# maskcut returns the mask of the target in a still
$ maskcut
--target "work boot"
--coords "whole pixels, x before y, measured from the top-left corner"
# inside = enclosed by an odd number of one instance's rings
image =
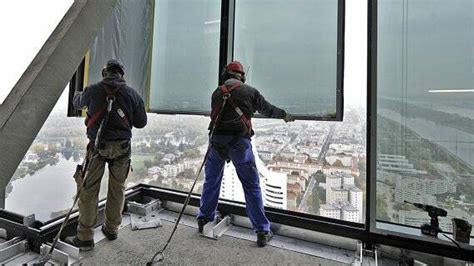
[[[203,233],[204,226],[209,222],[209,220],[205,218],[199,218],[197,219],[198,223],[198,231],[199,233]]]
[[[64,241],[65,242],[76,247],[80,249],[80,251],[89,251],[94,249],[94,240],[88,240],[84,241],[80,240],[77,236],[73,236],[69,237],[66,237]]]
[[[257,244],[259,247],[263,247],[267,245],[271,240],[273,237],[273,232],[271,231],[267,232],[257,232]]]
[[[114,232],[108,229],[104,223],[101,228],[102,233],[105,235],[108,240],[116,240],[118,237],[118,232]]]

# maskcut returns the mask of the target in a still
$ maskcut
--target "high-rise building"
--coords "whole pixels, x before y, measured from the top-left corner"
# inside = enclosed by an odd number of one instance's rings
[[[346,221],[354,222],[359,223],[360,221],[360,210],[348,204],[349,205],[346,205],[341,208],[342,212],[342,219]]]
[[[331,204],[324,204],[320,206],[320,214],[321,216],[336,219],[341,219],[341,212],[339,208]]]
[[[354,186],[349,189],[349,201],[351,205],[352,206],[356,208],[359,212],[358,214],[358,218],[356,222],[362,222],[363,199],[363,191],[360,189]]]
[[[349,191],[345,188],[341,186],[342,187],[333,187],[326,190],[327,194],[326,203],[330,204],[337,203],[344,201],[347,201],[349,196]]]
[[[265,206],[268,206],[281,209],[287,209],[287,182],[288,178],[286,173],[278,173],[270,171],[259,157],[255,155],[256,166],[260,176],[260,185],[262,190],[262,194]],[[245,198],[242,186],[235,169],[234,165],[230,162],[225,165],[220,195],[220,197],[231,200],[244,202]],[[254,147],[254,154],[258,154],[257,153]]]

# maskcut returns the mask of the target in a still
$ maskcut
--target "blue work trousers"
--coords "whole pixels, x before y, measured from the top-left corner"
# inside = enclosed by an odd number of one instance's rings
[[[212,143],[205,166],[205,180],[202,193],[198,218],[204,218],[210,221],[214,220],[215,215],[218,202],[226,158],[222,158],[217,149],[230,143],[227,155],[234,165],[239,178],[244,190],[247,214],[256,232],[266,232],[270,231],[270,223],[265,215],[264,208],[259,180],[259,174],[257,169],[250,139],[244,137],[236,139],[232,136],[215,135],[213,139]]]

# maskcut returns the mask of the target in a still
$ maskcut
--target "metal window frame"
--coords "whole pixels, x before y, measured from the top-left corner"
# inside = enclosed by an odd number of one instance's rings
[[[432,254],[458,259],[474,261],[474,246],[469,246],[463,251],[458,248],[451,242],[425,236],[420,236],[378,228],[376,224],[392,224],[389,222],[378,221],[376,218],[376,193],[377,171],[376,167],[377,157],[377,99],[378,47],[378,0],[368,0],[368,14],[367,71],[367,146],[368,155],[367,166],[368,172],[367,179],[366,206],[367,210],[366,215],[366,229],[369,236],[368,244],[380,244]],[[401,227],[410,228],[414,227],[401,224],[396,224]]]
[[[385,234],[369,232],[364,228],[364,224],[355,224],[344,221],[284,210],[266,207],[265,212],[268,218],[274,223],[306,230],[328,234],[362,241],[368,247],[377,244],[385,245],[453,258],[474,261],[474,249],[464,252],[453,245],[448,245],[438,242],[428,242],[424,240],[414,239],[398,234]],[[38,252],[42,243],[51,242],[58,231],[65,215],[48,221],[43,224],[39,224],[35,227],[31,227],[21,224],[24,217],[4,210],[0,210],[0,227],[7,230],[9,238],[20,236],[28,240],[29,245],[32,250]],[[153,197],[165,202],[184,203],[187,196],[186,192],[143,184],[139,184],[127,190],[125,198],[129,200],[139,200],[144,197]],[[223,215],[232,214],[247,217],[245,203],[219,199],[218,211]],[[75,234],[78,221],[78,214],[75,210],[63,233],[62,237]],[[104,222],[105,200],[99,203],[97,227]],[[197,208],[200,204],[200,196],[195,194],[191,198],[189,205]]]
[[[366,209],[365,224],[354,223],[307,214],[266,207],[266,213],[271,220],[277,223],[314,231],[356,239],[363,241],[366,247],[372,247],[377,244],[385,245],[453,258],[474,261],[474,247],[466,251],[460,250],[453,244],[449,242],[390,231],[377,229],[376,212],[376,182],[377,178],[376,163],[377,130],[377,44],[378,0],[368,0],[367,43],[367,146],[367,171]],[[222,0],[222,12],[225,16],[222,20],[221,29],[226,35],[221,37],[221,43],[219,65],[220,70],[228,62],[229,54],[233,54],[233,42],[229,42],[233,36],[233,30],[228,27],[232,24],[235,13],[235,0]],[[135,195],[141,195],[154,196],[164,200],[182,203],[185,198],[185,192],[139,184],[133,188]],[[16,231],[46,240],[60,227],[56,225],[48,227],[50,231],[46,236],[30,228],[26,228],[19,225],[9,225],[16,222],[11,215],[5,218],[4,212],[0,212],[0,227],[10,227]],[[221,200],[218,209],[222,213],[229,213],[246,216],[244,203]],[[199,195],[195,194],[190,202],[191,206],[199,206]],[[177,112],[169,112],[169,114],[189,114],[204,115],[203,113]],[[63,218],[58,218],[45,223],[57,222]],[[343,45],[344,36],[340,36]],[[340,5],[345,0],[338,0]],[[345,11],[340,9],[343,16]],[[73,219],[71,223],[78,222]]]

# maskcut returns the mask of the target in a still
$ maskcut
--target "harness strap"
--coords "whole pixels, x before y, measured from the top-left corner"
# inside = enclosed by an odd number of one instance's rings
[[[99,119],[103,117],[107,109],[107,105],[104,105],[102,109],[92,115],[86,122],[87,129],[91,128],[91,127],[99,121]],[[117,111],[123,122],[127,127],[131,128],[131,125],[129,120],[126,114],[125,114],[121,108],[118,108]],[[109,87],[105,87],[106,95],[106,99],[109,97],[115,97],[116,94],[118,90],[111,90]],[[113,100],[118,104],[119,104],[118,101]]]
[[[99,154],[101,153],[97,152],[96,156],[97,156],[96,158],[102,161],[106,162],[110,165],[113,165],[115,161],[117,161],[125,158],[131,155],[131,149],[127,149],[129,150],[125,153],[117,157],[112,159],[110,158],[105,157]]]
[[[248,133],[249,134],[251,134],[252,128],[251,118],[250,120],[245,114],[234,102],[230,97],[228,100],[229,103],[238,115],[241,120],[245,125],[247,127]]]
[[[236,105],[232,99],[232,91],[240,87],[242,84],[241,82],[237,82],[229,88],[226,87],[228,86],[223,85],[219,87],[219,88],[223,94],[223,99],[228,101],[231,106],[237,114],[241,120],[247,128],[248,132],[248,134],[251,134],[252,129],[252,125],[251,120],[241,109],[240,107]],[[213,108],[212,112],[211,113],[211,119],[214,120],[222,107],[222,106],[217,107],[219,108]]]
[[[229,88],[228,88],[224,85],[223,85],[218,88],[222,91],[223,95],[223,99],[225,97],[227,97],[226,99],[230,98],[230,93],[235,89],[241,86],[241,82],[237,82]],[[211,113],[211,119],[214,121],[217,115],[220,111],[222,107],[222,105],[217,106],[219,107],[213,108],[213,109]]]

